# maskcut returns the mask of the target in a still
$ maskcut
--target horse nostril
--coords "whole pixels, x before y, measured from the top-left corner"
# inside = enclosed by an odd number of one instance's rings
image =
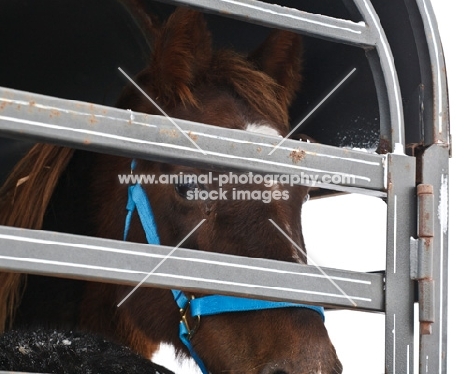
[[[271,374],[288,374],[288,373],[282,370],[278,370],[276,371],[275,371]]]

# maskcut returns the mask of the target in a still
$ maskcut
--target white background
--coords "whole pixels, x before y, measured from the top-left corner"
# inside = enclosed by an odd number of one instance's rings
[[[466,372],[466,342],[468,331],[466,319],[467,310],[464,299],[466,297],[464,279],[468,266],[466,243],[462,236],[467,229],[462,227],[468,206],[465,201],[462,177],[463,170],[467,170],[467,158],[464,154],[464,142],[468,137],[463,110],[468,108],[467,98],[468,82],[466,78],[467,56],[463,51],[468,47],[466,25],[465,2],[453,0],[432,0],[440,31],[446,59],[450,98],[451,131],[453,138],[453,157],[450,162],[449,286],[448,339],[448,373]],[[385,258],[385,205],[378,199],[361,196],[347,196],[308,202],[305,206],[304,229],[308,251],[312,253],[314,261],[323,266],[361,271],[384,270]],[[344,374],[382,374],[384,370],[384,317],[377,314],[339,311],[327,313],[326,324],[344,367]],[[157,362],[164,365],[180,374],[198,373],[198,369],[185,362],[181,367],[175,362],[169,349],[165,349],[157,357]],[[323,230],[329,226],[330,231]]]

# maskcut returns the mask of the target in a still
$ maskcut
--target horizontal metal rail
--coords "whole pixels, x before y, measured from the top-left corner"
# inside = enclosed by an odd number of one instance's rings
[[[56,98],[4,88],[0,88],[0,134],[20,139],[51,143],[86,150],[206,168],[212,170],[227,170],[250,171],[265,174],[285,174],[303,176],[313,176],[318,182],[315,186],[339,191],[356,192],[381,197],[386,196],[386,156],[310,143],[286,140],[277,148],[281,139],[277,137],[216,127],[177,119],[171,120],[163,116],[155,116],[87,103]]]
[[[143,285],[149,287],[173,288],[211,293],[219,293],[265,299],[284,300],[293,302],[372,311],[384,311],[383,274],[353,272],[263,259],[242,257],[179,248],[171,254],[172,247],[132,243],[120,241],[44,231],[23,229],[0,226],[0,268],[7,271],[21,272],[132,285],[136,285],[147,277]],[[152,270],[159,264],[157,270],[152,274]]]
[[[372,47],[376,44],[377,36],[373,29],[367,27],[364,22],[357,23],[349,20],[345,20],[317,14],[313,14],[292,8],[251,0],[166,0],[163,2],[179,5],[185,5],[202,10],[213,12],[225,16],[269,27],[285,29],[305,35],[318,37],[329,40],[337,40],[343,43],[367,48]]]
[[[0,371],[0,374],[40,374],[38,373],[26,372],[10,371]]]

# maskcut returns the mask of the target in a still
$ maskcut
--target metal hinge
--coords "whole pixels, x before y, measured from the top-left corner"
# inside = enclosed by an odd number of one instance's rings
[[[432,334],[432,325],[435,321],[435,292],[433,276],[433,248],[434,226],[434,199],[433,186],[428,184],[421,184],[417,186],[418,206],[418,239],[410,237],[410,254],[411,258],[410,265],[410,269],[411,279],[418,281],[420,334]]]

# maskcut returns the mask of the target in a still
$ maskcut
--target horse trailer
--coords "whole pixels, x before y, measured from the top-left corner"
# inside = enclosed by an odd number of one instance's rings
[[[132,10],[133,0],[30,1],[2,1],[0,19],[2,33],[0,83],[0,186],[17,161],[37,142],[109,154],[222,171],[245,171],[263,174],[298,176],[314,173],[321,182],[310,184],[310,199],[329,198],[344,194],[359,194],[386,201],[386,268],[373,272],[361,272],[221,254],[177,248],[178,261],[170,256],[172,248],[55,232],[0,226],[0,270],[137,286],[146,273],[145,285],[305,304],[321,305],[328,309],[345,309],[385,314],[385,373],[414,373],[413,363],[419,359],[419,372],[447,373],[448,163],[451,153],[446,69],[436,20],[429,0],[320,0],[188,0],[142,1],[155,17],[166,19],[178,5],[204,12],[216,46],[247,50],[259,44],[273,27],[303,35],[303,83],[289,113],[294,132],[279,142],[277,137],[251,132],[242,132],[184,120],[170,121],[164,116],[151,116],[114,107],[117,97],[128,82],[118,68],[132,77],[144,68],[151,51],[151,39],[145,36],[146,16]],[[164,277],[149,273],[141,253],[148,252],[164,260]],[[419,321],[415,321],[414,306],[419,306]],[[414,346],[419,344],[419,357],[414,357]],[[313,139],[317,142],[300,141],[293,138]],[[106,249],[113,253],[111,262]]]

